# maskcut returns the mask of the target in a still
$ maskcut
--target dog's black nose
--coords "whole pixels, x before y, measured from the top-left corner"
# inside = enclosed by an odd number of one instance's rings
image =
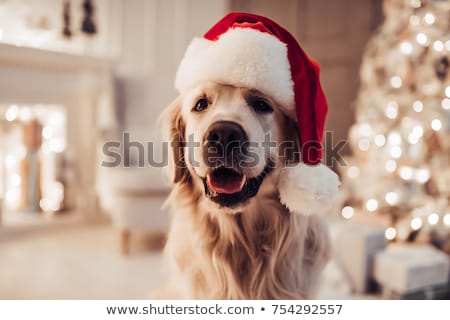
[[[219,144],[227,148],[231,144],[233,148],[233,146],[239,146],[239,144],[247,141],[247,136],[245,132],[242,127],[238,124],[234,122],[228,121],[219,121],[212,124],[207,131],[206,140],[208,144],[215,145]]]
[[[237,123],[230,121],[217,121],[210,126],[207,131],[204,138],[204,155],[208,164],[215,166],[221,164],[227,164],[228,160],[232,160],[237,156],[241,156],[247,148],[248,140],[247,136],[243,128]]]

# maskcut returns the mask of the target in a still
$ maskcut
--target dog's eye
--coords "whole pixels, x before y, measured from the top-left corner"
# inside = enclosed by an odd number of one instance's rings
[[[252,102],[251,105],[256,112],[259,113],[271,113],[273,110],[271,106],[265,101],[260,99],[259,99]]]
[[[198,112],[202,112],[202,111],[206,110],[209,104],[207,99],[205,98],[200,98],[196,103],[192,111]]]

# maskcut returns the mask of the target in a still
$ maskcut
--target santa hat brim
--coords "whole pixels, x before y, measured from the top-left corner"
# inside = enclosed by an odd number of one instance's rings
[[[175,86],[180,92],[184,92],[206,81],[213,81],[218,83],[229,84],[239,87],[246,87],[258,90],[272,97],[289,117],[296,119],[293,85],[287,53],[287,46],[271,34],[252,29],[234,28],[229,30],[220,37],[220,41],[213,41],[203,38],[194,38],[190,44],[179,66],[175,82]]]

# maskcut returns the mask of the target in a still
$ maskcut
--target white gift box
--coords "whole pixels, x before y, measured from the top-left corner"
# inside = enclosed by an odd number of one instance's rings
[[[449,280],[450,262],[449,257],[444,253],[429,245],[393,245],[380,252],[375,256],[374,273],[374,279],[383,286],[384,290],[402,294],[426,288],[433,286],[446,284]]]
[[[338,224],[331,228],[331,236],[335,258],[349,280],[351,284],[353,291],[357,293],[365,293],[369,288],[370,278],[372,274],[372,267],[375,254],[384,248],[386,244],[384,232],[385,228],[358,223],[348,222]]]

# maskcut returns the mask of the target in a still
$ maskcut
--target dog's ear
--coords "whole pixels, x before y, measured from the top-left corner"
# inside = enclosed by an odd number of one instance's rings
[[[184,159],[185,125],[181,113],[181,105],[182,99],[180,95],[166,108],[161,117],[160,122],[163,129],[163,138],[170,143],[170,151],[168,157],[168,163],[169,175],[174,183],[185,181],[189,179],[190,175]]]

